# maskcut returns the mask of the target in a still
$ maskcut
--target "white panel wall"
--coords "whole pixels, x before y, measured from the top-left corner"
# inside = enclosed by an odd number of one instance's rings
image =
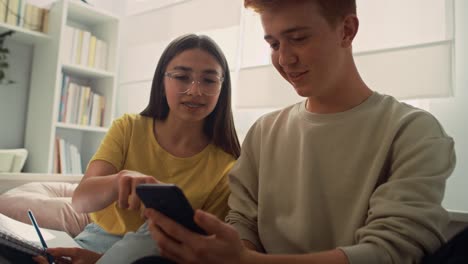
[[[358,52],[379,50],[398,47],[402,47],[426,43],[442,41],[452,36],[452,19],[450,11],[450,4],[451,0],[398,0],[389,1],[385,0],[357,0],[357,9],[360,22],[359,31],[353,43],[353,52]],[[268,46],[263,39],[263,30],[258,16],[259,15],[249,10],[245,12],[243,23],[245,27],[242,52],[242,67],[270,64],[269,55],[270,51]]]
[[[355,40],[354,45],[355,51],[364,51],[412,45],[423,43],[445,40],[450,33],[451,26],[445,23],[452,18],[445,12],[447,4],[453,0],[390,0],[357,0],[358,15],[360,20],[360,28]]]
[[[238,82],[236,86],[235,94],[238,99],[235,103],[236,109],[242,109],[249,108],[253,109],[257,108],[278,108],[284,105],[289,105],[304,100],[299,96],[298,96],[294,89],[276,70],[271,64],[267,66],[263,66],[247,68],[242,69],[239,73]]]
[[[126,11],[125,9],[125,14],[130,16],[131,15],[141,15],[139,14],[150,12],[156,9],[176,4],[187,1],[191,1],[189,0],[128,0],[128,5]]]
[[[127,43],[131,46],[136,44],[157,42],[170,40],[177,36],[187,33],[198,32],[216,29],[227,28],[238,25],[240,17],[240,6],[241,1],[223,0],[192,0],[160,9],[156,9],[150,12],[144,13],[140,15],[128,17],[124,24],[124,31]]]
[[[468,66],[468,1],[464,0],[455,0],[456,17],[455,34],[455,82],[454,97],[445,99],[438,99],[430,100],[430,112],[434,114],[441,122],[447,132],[454,138],[457,157],[457,165],[454,172],[448,182],[444,202],[444,206],[449,209],[458,210],[468,212],[468,76],[467,72]]]
[[[452,41],[443,41],[434,43],[401,48],[377,51],[357,53],[354,55],[357,67],[368,86],[375,90],[385,94],[390,94],[400,99],[442,97],[448,97],[452,95]]]
[[[123,25],[123,45],[120,74],[120,88],[118,101],[117,116],[127,112],[139,112],[144,109],[148,101],[153,75],[160,56],[167,45],[171,40],[183,34],[191,33],[204,34],[210,36],[222,47],[231,68],[235,68],[237,60],[239,36],[239,26],[241,6],[241,1],[223,0],[204,0],[182,1],[173,0],[163,2],[169,5],[161,8],[153,9],[153,3],[149,2],[146,6],[149,10],[137,15],[125,17]],[[142,7],[136,6],[134,10]]]

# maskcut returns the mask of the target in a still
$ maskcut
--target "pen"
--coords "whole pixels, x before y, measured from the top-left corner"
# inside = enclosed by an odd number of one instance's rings
[[[44,249],[44,253],[47,249],[47,245],[42,235],[38,225],[34,216],[31,210],[28,210],[28,215],[39,237],[41,243]],[[53,258],[50,254],[46,253],[49,264],[55,263]]]

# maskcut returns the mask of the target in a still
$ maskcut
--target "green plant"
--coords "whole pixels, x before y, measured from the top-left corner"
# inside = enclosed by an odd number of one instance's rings
[[[7,32],[0,34],[0,84],[9,84],[14,83],[13,81],[8,79],[6,75],[6,71],[9,67],[8,57],[9,53],[9,49],[8,48],[4,46],[6,38],[12,35],[14,31],[7,31]]]

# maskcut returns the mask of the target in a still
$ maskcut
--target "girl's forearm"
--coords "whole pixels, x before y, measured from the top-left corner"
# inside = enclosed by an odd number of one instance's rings
[[[95,176],[87,177],[82,180],[79,185],[75,190],[72,199],[72,205],[74,209],[78,212],[83,213],[88,213],[98,211],[106,207],[118,199],[118,181],[119,173],[106,176]]]

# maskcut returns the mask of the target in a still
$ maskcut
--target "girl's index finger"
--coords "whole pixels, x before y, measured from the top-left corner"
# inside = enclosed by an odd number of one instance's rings
[[[127,178],[122,178],[119,182],[118,204],[120,208],[128,208],[129,206],[128,200],[131,192],[132,184],[131,179]]]

